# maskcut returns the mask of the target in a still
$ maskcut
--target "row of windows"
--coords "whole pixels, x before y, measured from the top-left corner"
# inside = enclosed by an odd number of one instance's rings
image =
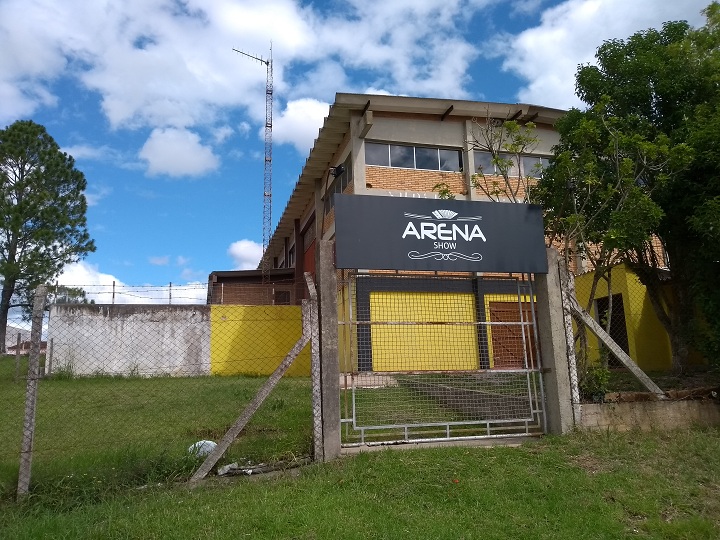
[[[508,154],[500,154],[499,158],[505,165],[509,177],[516,177],[520,176],[527,177],[540,178],[544,169],[548,166],[549,162],[547,157],[532,155],[524,155],[520,157],[519,164],[521,170],[518,170],[518,161],[516,156]],[[491,152],[474,150],[475,172],[487,175],[502,175],[501,167],[494,163]]]
[[[367,165],[387,166],[391,167],[456,172],[462,171],[462,151],[430,147],[387,144],[365,142],[365,161]]]
[[[386,167],[417,169],[439,171],[459,172],[463,170],[462,151],[441,148],[366,142],[365,147],[365,161],[367,165],[388,166]],[[548,157],[533,155],[524,155],[520,157],[519,164],[517,158],[509,154],[500,154],[499,158],[508,164],[508,176],[526,176],[538,178],[542,176],[542,171],[549,165]],[[490,175],[502,175],[501,167],[494,163],[490,152],[474,150],[475,172]]]

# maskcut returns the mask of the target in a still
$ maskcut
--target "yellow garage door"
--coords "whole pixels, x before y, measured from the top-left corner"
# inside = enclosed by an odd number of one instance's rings
[[[442,323],[475,323],[475,299],[472,293],[390,292],[370,292],[370,310],[372,323],[401,323],[397,324],[371,324],[373,371],[473,370],[478,368],[478,352],[476,326],[472,325],[451,325]],[[407,324],[413,322],[439,324]]]

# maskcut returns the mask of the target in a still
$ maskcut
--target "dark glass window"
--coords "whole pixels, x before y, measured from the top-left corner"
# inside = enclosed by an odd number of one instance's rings
[[[365,156],[366,164],[371,165],[388,166],[390,165],[389,158],[389,150],[387,144],[379,144],[366,142],[365,147]]]
[[[483,173],[481,174],[491,175],[495,174],[495,167],[492,160],[492,156],[490,152],[474,151],[474,155],[475,167],[477,173]]]
[[[440,149],[439,152],[440,170],[445,171],[463,171],[461,153],[456,150],[448,150]]]
[[[523,175],[536,178],[542,177],[542,172],[549,164],[549,158],[538,156],[522,156]]]
[[[427,147],[404,145],[397,145],[365,142],[366,164],[392,167],[455,172],[461,172],[463,168],[461,151],[431,147]]]
[[[438,155],[438,149],[434,148],[416,147],[415,150],[416,168],[419,169],[438,170],[439,166]]]
[[[390,145],[390,166],[402,168],[415,168],[414,155],[414,148],[410,146]]]

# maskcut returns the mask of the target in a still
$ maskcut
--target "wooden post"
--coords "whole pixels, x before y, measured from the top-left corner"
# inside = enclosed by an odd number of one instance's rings
[[[42,336],[42,327],[44,311],[47,294],[47,286],[41,284],[35,292],[32,315],[31,338],[31,345],[29,353],[27,384],[24,421],[17,493],[17,498],[21,499],[28,494],[31,476],[32,455],[34,438],[37,395],[37,389],[39,374],[40,343]]]
[[[302,300],[302,335],[288,354],[257,392],[254,397],[197,470],[189,480],[190,485],[195,484],[202,479],[209,473],[247,424],[303,349],[311,340],[312,335],[311,326],[313,306],[316,302],[316,297],[313,284],[310,291],[312,300]]]

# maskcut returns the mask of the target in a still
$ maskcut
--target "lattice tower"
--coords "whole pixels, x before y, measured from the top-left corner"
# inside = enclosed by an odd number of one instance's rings
[[[269,59],[265,59],[259,56],[249,54],[237,49],[233,50],[265,65],[267,70],[266,85],[266,110],[264,143],[265,147],[263,195],[263,253],[261,263],[262,276],[263,282],[268,282],[271,263],[270,257],[267,252],[272,230],[272,124],[273,102],[273,72],[272,49],[271,45]]]

